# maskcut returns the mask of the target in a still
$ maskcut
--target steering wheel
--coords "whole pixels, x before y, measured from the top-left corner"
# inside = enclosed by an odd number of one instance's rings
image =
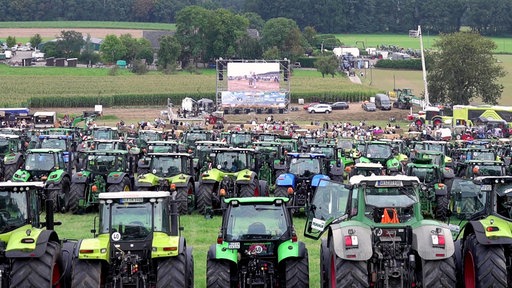
[[[148,235],[149,233],[149,231],[144,225],[141,221],[133,221],[126,225],[128,227],[137,227],[139,229],[139,233],[143,235]],[[126,227],[125,230],[126,232]]]
[[[5,221],[6,221],[11,218],[11,217],[10,213],[6,210],[0,210],[0,217]]]

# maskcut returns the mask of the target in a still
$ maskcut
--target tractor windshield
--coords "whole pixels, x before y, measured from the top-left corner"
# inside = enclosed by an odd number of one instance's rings
[[[512,219],[512,183],[497,183],[496,185],[495,183],[495,188],[497,195],[497,213],[500,215],[509,219]]]
[[[46,138],[44,139],[43,139],[40,146],[45,149],[57,149],[66,150],[66,141],[65,139],[51,138]]]
[[[248,145],[252,143],[252,135],[250,134],[234,134],[231,136],[230,143],[231,145],[237,146]]]
[[[480,211],[485,208],[485,204],[487,197],[487,193],[482,193],[481,190],[480,185],[476,184],[471,180],[457,178],[452,182],[452,187],[450,192],[454,200],[453,211],[459,218],[464,219],[468,216],[472,215]]]
[[[316,153],[323,154],[329,159],[333,159],[335,156],[335,151],[334,147],[311,147],[310,152],[312,153]]]
[[[289,172],[298,176],[310,177],[316,174],[321,174],[321,167],[319,159],[311,158],[292,158],[290,163]]]
[[[6,155],[9,151],[9,141],[6,139],[0,139],[0,155]]]
[[[226,241],[236,241],[261,239],[270,240],[279,240],[287,231],[287,217],[283,209],[287,209],[283,206],[279,206],[256,204],[245,204],[231,207],[226,229]]]
[[[26,196],[25,192],[17,193],[6,191],[0,191],[0,233],[4,233],[24,225],[26,222],[28,215],[28,209],[26,200]]]
[[[169,177],[177,175],[182,172],[181,165],[181,158],[177,157],[155,157],[151,159],[150,169],[154,175],[161,177]]]
[[[416,194],[412,191],[413,187],[366,187],[364,193],[365,191],[365,200],[366,204],[371,206],[383,208],[390,207],[407,207],[412,205],[418,202]]]
[[[90,157],[89,155],[87,165],[87,170],[98,173],[105,173],[118,171],[122,171],[122,166],[123,160],[122,156],[110,155],[95,155]]]
[[[30,153],[26,155],[25,170],[30,171],[50,171],[54,166],[55,168],[56,164],[54,160],[54,154],[50,153]]]
[[[215,160],[217,164],[217,168],[224,171],[236,172],[248,168],[246,157],[247,158],[245,153],[239,153],[228,152],[224,153],[217,153]]]
[[[391,157],[392,155],[392,149],[390,145],[374,144],[369,144],[366,149],[366,157],[370,158],[387,159]]]

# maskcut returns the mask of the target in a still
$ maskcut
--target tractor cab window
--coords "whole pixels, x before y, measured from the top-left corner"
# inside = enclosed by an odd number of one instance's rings
[[[66,141],[65,139],[45,138],[41,143],[41,148],[50,149],[57,149],[66,150]]]
[[[145,203],[114,203],[111,207],[111,230],[110,230],[108,221],[104,221],[109,218],[108,209],[102,209],[103,214],[102,216],[103,220],[100,233],[119,233],[120,237],[119,240],[131,240],[144,239],[151,234],[152,216],[152,210],[151,203],[147,202]]]
[[[26,223],[27,218],[28,214],[28,208],[26,200],[26,193],[15,193],[6,191],[2,191],[0,194],[0,233],[4,233],[13,229],[21,226]]]
[[[497,195],[497,213],[502,216],[509,219],[512,219],[512,183],[504,183],[502,184],[495,184],[495,187]]]
[[[251,204],[249,205],[240,205],[231,207],[226,228],[226,241],[235,241],[264,239],[267,240],[277,240],[286,233],[288,228],[286,224],[286,216],[284,211],[285,207],[281,206]]]
[[[50,153],[28,153],[27,156],[25,164],[25,169],[31,171],[49,171],[55,166],[54,155]]]
[[[485,208],[485,203],[487,199],[487,194],[481,192],[481,188],[480,185],[476,184],[471,180],[461,179],[458,178],[453,181],[452,187],[450,192],[454,199],[453,208],[452,208],[455,215],[457,215],[460,219],[464,219],[468,216],[470,216],[477,212],[478,212]]]
[[[248,167],[246,161],[246,154],[240,153],[218,153],[216,157],[216,161],[218,168],[224,171],[229,171],[234,172],[242,170],[247,168]]]
[[[4,155],[8,153],[9,151],[9,141],[6,139],[0,139],[0,155]]]
[[[123,163],[118,163],[116,156],[106,155],[102,155],[100,156],[90,156],[87,164],[88,166],[88,170],[95,172],[104,173],[112,171],[117,171],[122,167],[118,167]]]
[[[418,202],[418,200],[413,187],[364,187],[365,203],[365,216],[377,223],[401,223],[409,221],[413,218],[413,205]],[[388,222],[387,218],[391,218],[394,222]]]
[[[293,158],[291,161],[289,171],[291,173],[300,176],[305,176],[307,177],[312,176],[316,174],[320,174],[321,170],[320,163],[318,159],[310,158]]]
[[[156,157],[152,159],[151,166],[152,173],[158,176],[162,176],[169,177],[177,175],[181,173],[181,158],[173,157]]]
[[[369,144],[366,150],[366,156],[370,158],[390,158],[392,155],[392,150],[390,146],[386,145],[377,145]]]

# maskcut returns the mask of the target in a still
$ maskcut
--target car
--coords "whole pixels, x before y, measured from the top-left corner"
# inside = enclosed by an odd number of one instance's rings
[[[330,105],[326,104],[316,104],[316,105],[309,107],[308,110],[309,113],[330,113],[332,112],[332,108]]]
[[[375,103],[371,102],[365,102],[362,104],[362,108],[366,111],[370,112],[374,112],[376,111],[376,107]]]
[[[342,110],[349,109],[349,104],[346,102],[336,102],[332,104],[331,105],[332,109],[335,110]]]
[[[317,104],[321,104],[318,102],[312,102],[308,104],[305,104],[303,107],[304,110],[308,110],[308,108],[313,106]]]

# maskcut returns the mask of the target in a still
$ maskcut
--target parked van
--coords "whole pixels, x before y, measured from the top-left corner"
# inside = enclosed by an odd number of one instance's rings
[[[391,110],[392,104],[389,97],[385,94],[376,94],[375,99],[375,104],[378,109],[383,110]]]

